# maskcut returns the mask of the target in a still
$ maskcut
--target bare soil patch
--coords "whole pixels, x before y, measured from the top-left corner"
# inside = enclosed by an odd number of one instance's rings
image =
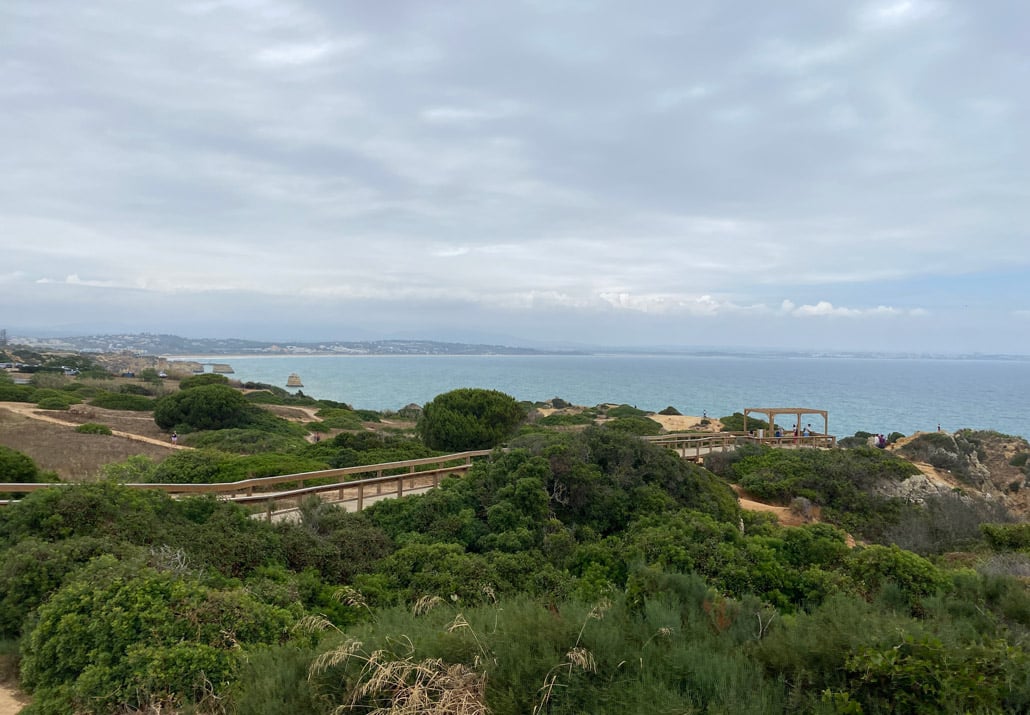
[[[707,424],[703,425],[701,423],[706,419],[702,417],[683,415],[663,415],[655,413],[647,416],[652,420],[659,423],[667,432],[686,431],[720,432],[723,426],[719,419],[707,418]]]
[[[18,691],[5,684],[0,683],[0,715],[17,715],[28,702]]]

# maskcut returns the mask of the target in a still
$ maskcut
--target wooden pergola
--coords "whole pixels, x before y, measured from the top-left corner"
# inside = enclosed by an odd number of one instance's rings
[[[776,420],[778,416],[788,415],[794,417],[794,423],[799,433],[803,430],[802,417],[808,415],[821,415],[824,421],[824,429],[821,434],[828,435],[828,412],[824,410],[798,407],[780,407],[776,408],[745,408],[743,412],[743,431],[748,432],[747,423],[748,415],[754,413],[764,415],[768,418],[769,429],[774,432],[776,428]],[[765,435],[769,438],[773,435]]]

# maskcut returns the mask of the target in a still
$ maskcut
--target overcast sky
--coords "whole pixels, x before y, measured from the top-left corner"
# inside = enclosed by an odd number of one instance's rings
[[[891,0],[870,2],[699,0],[661,2],[320,0],[4,0],[0,10],[0,327],[30,335],[141,331],[278,340],[404,338],[474,341],[1030,353],[1030,2]]]

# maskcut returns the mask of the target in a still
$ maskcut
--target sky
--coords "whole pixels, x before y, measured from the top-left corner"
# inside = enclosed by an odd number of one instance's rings
[[[140,332],[269,340],[427,339],[546,346],[611,345],[1030,354],[1030,4],[1020,1],[873,0],[849,2],[785,0],[439,2],[342,0],[6,0],[0,4],[0,326],[23,336]]]

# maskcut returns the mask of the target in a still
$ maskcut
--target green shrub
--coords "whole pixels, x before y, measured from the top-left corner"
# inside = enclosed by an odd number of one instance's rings
[[[49,410],[67,410],[71,407],[69,401],[59,397],[47,397],[35,402],[40,409]]]
[[[221,465],[231,459],[231,456],[224,453],[206,449],[195,449],[191,450],[178,450],[160,463],[154,470],[152,477],[156,483],[188,484],[193,483],[217,483],[223,481],[221,469]]]
[[[35,391],[32,396],[32,400],[42,409],[47,409],[66,410],[73,404],[77,404],[82,402],[81,398],[72,393],[67,392],[63,390],[47,388],[40,388]]]
[[[36,392],[36,388],[26,385],[20,385],[0,383],[0,401],[13,402],[33,402],[32,396]]]
[[[274,433],[252,428],[250,429],[227,429],[192,433],[181,438],[181,443],[192,447],[239,454],[255,454],[267,452],[283,452],[304,446],[303,437]]]
[[[148,411],[155,408],[156,403],[154,399],[142,395],[127,393],[104,392],[97,395],[90,400],[91,405],[104,409],[135,411]]]
[[[744,432],[744,415],[740,412],[735,412],[732,415],[721,417],[722,431],[727,432]],[[749,414],[747,418],[747,430],[757,430],[761,429],[765,430],[768,436],[771,431],[768,423]]]
[[[21,483],[33,483],[41,481],[42,474],[34,461],[28,455],[0,444],[0,482]]]
[[[564,427],[590,425],[594,423],[594,416],[584,412],[578,413],[555,413],[539,418],[535,423],[536,425],[554,427]]]
[[[612,419],[635,417],[644,417],[648,414],[645,410],[641,410],[633,406],[626,404],[606,409],[606,416]]]
[[[944,574],[929,561],[915,554],[901,549],[895,545],[888,546],[870,545],[854,551],[849,559],[848,570],[854,579],[867,594],[873,595],[888,583],[895,585],[910,599],[934,594],[944,588],[948,582]]]
[[[657,435],[663,430],[662,425],[647,417],[623,417],[608,421],[603,424],[603,428],[621,431],[640,436],[649,435]]]
[[[163,429],[211,430],[248,427],[265,416],[274,417],[247,402],[240,392],[224,384],[201,384],[158,399],[154,406],[154,419],[156,424]]]
[[[225,375],[217,373],[203,373],[182,378],[179,382],[180,390],[187,390],[198,387],[215,385],[224,386],[229,386],[229,380]]]
[[[364,429],[361,417],[353,411],[333,408],[324,408],[316,412],[316,416],[322,421],[322,425],[326,428],[331,428],[351,430],[360,430]]]
[[[1026,466],[1030,457],[1030,453],[1026,452],[1021,452],[1014,455],[1009,462],[1010,466],[1018,467],[1022,467]]]
[[[668,406],[659,412],[658,414],[662,415],[673,416],[678,416],[682,414],[673,406]]]
[[[248,645],[278,643],[293,619],[286,611],[263,604],[241,589],[213,589],[181,574],[162,572],[105,556],[97,559],[56,592],[39,611],[39,618],[23,647],[23,682],[34,691],[34,707],[40,713],[97,713],[173,709],[227,697],[236,678]]]
[[[1030,550],[1030,524],[1021,523],[1019,524],[982,524],[981,529],[984,536],[992,548],[997,551],[1017,551]]]
[[[509,438],[526,415],[515,398],[498,391],[474,388],[462,388],[438,395],[424,407],[416,427],[418,435],[426,445],[432,449],[447,451],[460,451],[493,448]]]
[[[146,396],[150,397],[155,395],[155,391],[154,388],[132,383],[120,385],[119,392],[126,394],[135,395]]]
[[[112,435],[112,429],[106,425],[97,423],[83,423],[75,428],[75,431],[79,433],[89,434]]]

